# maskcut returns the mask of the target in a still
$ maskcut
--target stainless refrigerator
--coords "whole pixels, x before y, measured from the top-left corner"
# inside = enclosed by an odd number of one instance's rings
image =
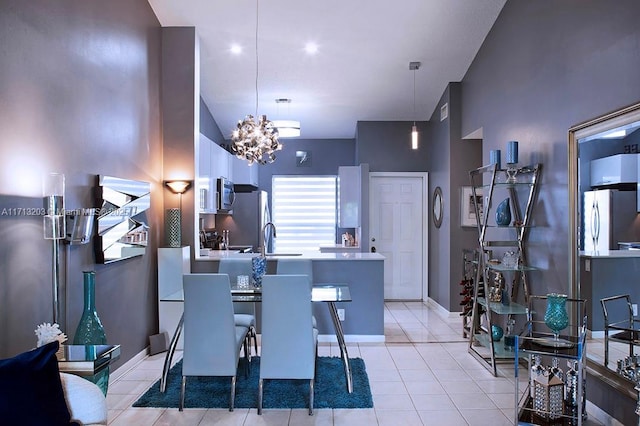
[[[635,240],[633,225],[637,215],[636,206],[636,191],[623,191],[611,189],[584,192],[583,217],[583,251],[597,251],[618,249],[618,242]]]
[[[271,221],[271,217],[269,209],[268,194],[266,191],[245,192],[235,193],[235,199],[233,205],[233,214],[223,218],[220,222],[216,216],[217,228],[230,230],[230,246],[238,246],[249,245],[253,247],[254,252],[258,252],[262,243],[261,234],[265,224]],[[267,252],[271,252],[273,245],[273,236],[270,226],[266,233],[266,240]]]

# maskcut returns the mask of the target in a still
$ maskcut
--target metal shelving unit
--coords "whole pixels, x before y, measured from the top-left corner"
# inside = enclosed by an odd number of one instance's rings
[[[469,171],[479,236],[479,253],[474,286],[474,300],[471,312],[470,329],[469,352],[485,366],[493,375],[497,377],[497,362],[513,362],[516,351],[505,349],[504,337],[497,341],[492,340],[492,325],[502,326],[515,315],[526,315],[529,295],[528,273],[537,269],[527,264],[526,248],[527,238],[531,225],[531,215],[538,191],[541,168],[540,164],[515,169],[515,179],[509,179],[507,171],[498,169],[494,164]],[[507,226],[497,225],[495,218],[496,209],[493,205],[494,197],[508,198],[512,220]],[[491,301],[487,303],[491,289],[492,277],[497,272],[504,274],[506,291],[501,302]],[[513,266],[503,264],[500,260],[506,251],[517,251],[517,263]],[[511,279],[512,285],[507,284],[507,278]],[[514,175],[513,169],[508,173]]]

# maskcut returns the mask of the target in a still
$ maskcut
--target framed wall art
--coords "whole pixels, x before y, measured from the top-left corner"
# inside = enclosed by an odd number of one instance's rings
[[[477,226],[475,205],[474,207],[473,191],[471,186],[463,186],[461,189],[460,218],[462,227],[475,227]],[[478,204],[479,215],[482,217],[484,209],[483,202],[483,195],[481,189],[476,188],[476,201]]]

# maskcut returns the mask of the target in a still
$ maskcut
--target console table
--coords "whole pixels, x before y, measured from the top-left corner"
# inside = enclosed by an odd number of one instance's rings
[[[57,355],[59,368],[59,372],[64,372],[85,377],[93,376],[103,370],[120,357],[120,345],[61,345]]]

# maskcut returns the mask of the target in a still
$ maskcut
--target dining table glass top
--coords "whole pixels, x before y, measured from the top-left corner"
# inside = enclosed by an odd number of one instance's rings
[[[311,302],[351,302],[351,297],[349,287],[345,284],[317,284],[312,287],[311,298]],[[231,288],[232,300],[235,302],[261,302],[262,298],[262,288],[251,287],[243,288],[232,286]],[[159,299],[163,302],[184,302],[183,290],[180,290]]]

